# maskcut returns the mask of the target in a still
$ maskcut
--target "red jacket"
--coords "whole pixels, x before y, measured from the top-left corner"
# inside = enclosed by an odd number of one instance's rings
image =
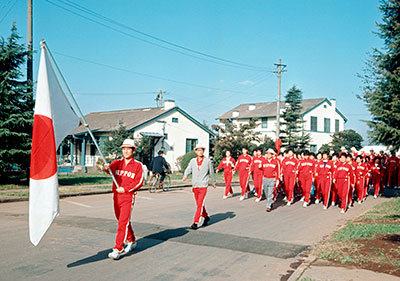
[[[279,161],[275,159],[267,160],[269,159],[264,158],[263,165],[262,164],[263,170],[263,176],[266,178],[274,178],[277,180],[279,179],[280,175],[280,168]]]
[[[232,157],[229,158],[229,159],[226,157],[222,159],[222,160],[217,168],[219,170],[224,169],[224,173],[231,173],[233,168],[235,167],[236,162],[234,158]]]
[[[367,163],[359,163],[361,164],[356,164],[355,169],[355,175],[357,179],[365,178],[367,174],[369,171]]]
[[[323,161],[325,160],[321,160],[317,163],[315,171],[318,176],[326,175],[330,175],[333,174],[334,169],[333,162],[330,160],[326,160],[326,162]]]
[[[259,157],[255,156],[252,160],[252,167],[251,169],[253,173],[258,175],[263,174],[263,165],[265,158],[262,156]]]
[[[132,158],[125,166],[125,159],[116,159],[110,164],[110,168],[114,175],[119,186],[124,188],[126,192],[134,192],[138,190],[143,184],[144,180],[142,163]],[[113,182],[113,192],[116,192],[116,186]]]
[[[351,183],[355,182],[355,178],[353,170],[353,168],[350,164],[346,163],[339,162],[338,161],[336,170],[334,173],[334,178],[335,180],[342,179],[349,179]]]
[[[371,164],[371,175],[373,180],[381,180],[384,175],[384,170],[382,166],[383,165],[377,164],[379,165],[373,164]]]
[[[398,163],[398,158],[394,156],[390,156],[392,157],[388,158],[386,165],[387,169],[392,172],[395,171],[396,167],[397,167],[399,162]]]
[[[294,157],[290,158],[286,157],[288,158],[284,158],[282,164],[282,173],[285,175],[295,174],[296,172],[297,166],[299,161],[298,159]]]
[[[238,171],[242,171],[249,170],[251,165],[252,161],[251,157],[249,155],[243,156],[245,155],[240,155],[238,159],[236,164],[235,171],[240,170]]]
[[[314,177],[314,161],[310,159],[302,159],[298,161],[297,171],[298,177],[301,178]]]

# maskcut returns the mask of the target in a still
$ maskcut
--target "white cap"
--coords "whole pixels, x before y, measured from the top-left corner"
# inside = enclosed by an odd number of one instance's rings
[[[194,150],[196,151],[197,149],[201,149],[205,150],[205,147],[203,145],[197,144]]]
[[[271,148],[270,147],[267,151],[267,153],[275,154],[275,151]]]
[[[352,146],[351,151],[356,151],[356,149],[357,148],[353,147]]]
[[[341,150],[345,150],[346,148],[343,146],[342,145]]]
[[[135,148],[136,146],[133,139],[125,139],[122,145],[120,146],[121,148],[126,147],[131,148]]]

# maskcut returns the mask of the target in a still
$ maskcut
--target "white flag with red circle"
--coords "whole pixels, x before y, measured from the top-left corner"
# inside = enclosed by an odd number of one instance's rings
[[[29,190],[29,227],[30,241],[36,246],[40,241],[48,229],[54,219],[59,213],[59,200],[57,167],[57,150],[62,141],[71,131],[79,126],[80,119],[75,113],[67,99],[59,83],[50,61],[48,52],[44,44],[42,46],[37,85],[33,127],[31,158]]]

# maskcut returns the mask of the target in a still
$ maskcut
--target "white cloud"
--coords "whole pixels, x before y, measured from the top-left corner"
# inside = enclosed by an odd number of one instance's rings
[[[244,85],[253,85],[254,83],[255,82],[248,80],[243,81],[239,82],[239,84]]]

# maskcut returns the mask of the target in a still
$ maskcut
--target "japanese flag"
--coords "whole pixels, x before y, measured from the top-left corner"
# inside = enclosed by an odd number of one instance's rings
[[[65,96],[49,60],[49,53],[43,43],[41,53],[38,77],[34,115],[32,142],[30,174],[29,191],[29,227],[30,241],[36,246],[40,241],[54,219],[59,213],[59,200],[56,151],[62,141],[71,131],[79,126],[79,118],[75,113]]]

